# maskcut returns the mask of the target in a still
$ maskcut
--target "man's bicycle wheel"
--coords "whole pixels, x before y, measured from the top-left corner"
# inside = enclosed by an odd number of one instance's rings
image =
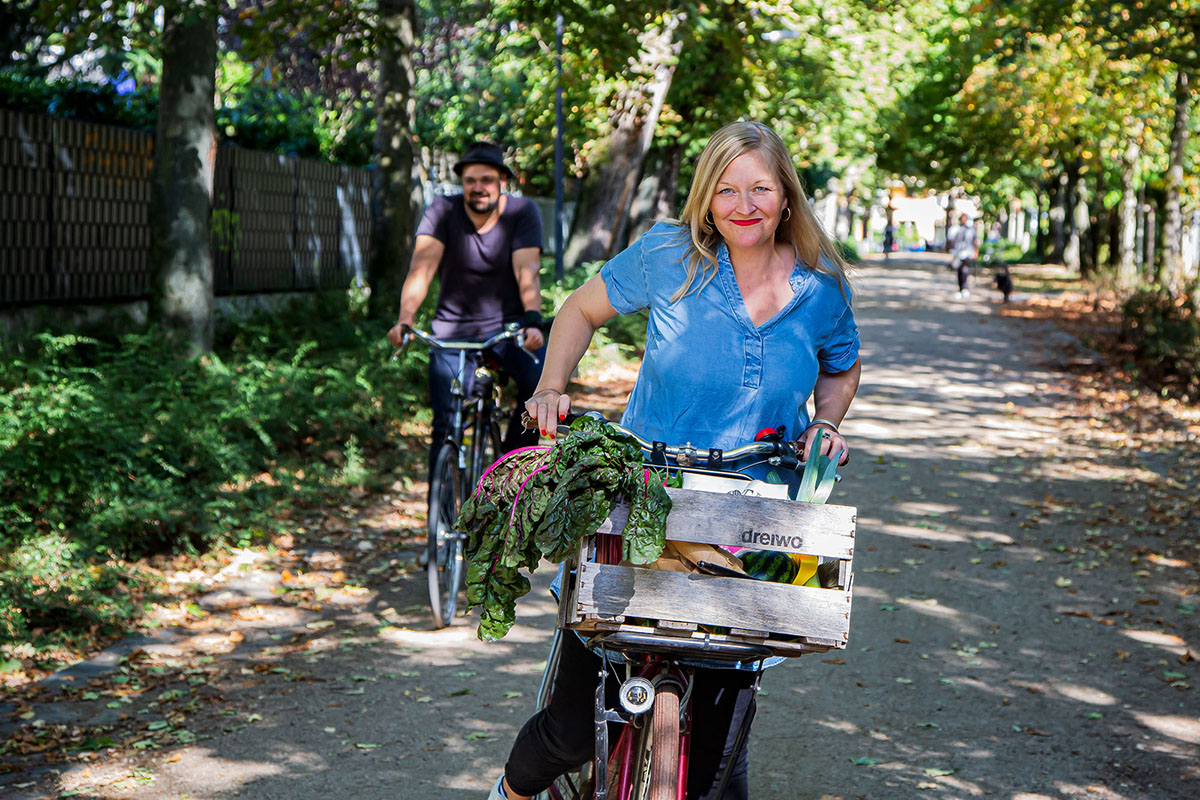
[[[428,554],[427,569],[431,608],[435,627],[442,628],[452,624],[465,571],[465,538],[454,528],[462,501],[462,475],[457,463],[458,451],[454,445],[447,443],[438,452],[431,475],[428,521]]]

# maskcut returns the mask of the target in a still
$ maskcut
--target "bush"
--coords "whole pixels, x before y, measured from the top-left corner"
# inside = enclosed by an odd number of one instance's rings
[[[1197,300],[1199,287],[1193,287],[1175,295],[1165,289],[1159,287],[1138,291],[1123,306],[1123,337],[1134,345],[1139,364],[1146,377],[1169,393],[1193,397],[1200,394],[1200,317]]]
[[[851,240],[838,240],[833,243],[836,249],[844,261],[852,264],[857,262],[861,259],[856,243]]]
[[[65,626],[119,615],[117,607],[104,612],[99,602],[115,580],[109,571],[113,563],[162,552],[197,552],[223,542],[244,543],[274,523],[275,509],[326,500],[370,478],[364,455],[396,461],[401,449],[385,444],[396,421],[409,418],[424,402],[423,362],[417,357],[392,365],[382,324],[348,322],[343,301],[340,308],[300,309],[233,324],[223,333],[216,355],[182,361],[160,335],[131,333],[110,341],[43,334],[24,350],[0,357],[0,576],[0,642],[56,617]]]
[[[373,109],[368,105],[358,104],[340,121],[332,121],[332,116],[323,110],[320,98],[312,93],[301,93],[276,87],[254,84],[238,88],[235,96],[215,109],[215,128],[225,140],[243,147],[306,158],[331,160],[354,166],[363,166],[370,162],[374,126]],[[152,132],[156,130],[158,95],[154,89],[141,88],[120,95],[112,84],[98,84],[80,80],[49,81],[11,71],[0,71],[0,107]]]
[[[640,355],[644,350],[648,316],[643,313],[619,315],[598,330],[593,340],[593,349],[603,349],[607,345],[615,345],[627,355]],[[597,273],[605,262],[601,261],[586,262],[573,269],[567,270],[561,282],[556,282],[553,271],[554,263],[552,258],[543,259],[541,279],[544,301],[548,308],[544,313],[548,316],[555,314],[569,295]]]
[[[1025,253],[1019,244],[1005,239],[996,239],[982,243],[980,250],[980,261],[984,263],[1015,263],[1026,260]]]
[[[149,90],[140,89],[128,94],[118,94],[115,87],[109,84],[102,85],[78,80],[47,81],[41,78],[27,76],[14,72],[0,72],[0,106],[14,110],[119,126],[153,132],[157,121],[157,94]]]

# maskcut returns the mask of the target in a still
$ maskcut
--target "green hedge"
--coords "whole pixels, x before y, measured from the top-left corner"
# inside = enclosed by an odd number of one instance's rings
[[[1194,397],[1200,396],[1200,310],[1200,286],[1193,286],[1175,295],[1160,286],[1136,292],[1124,305],[1122,319],[1124,337],[1134,345],[1142,373],[1157,387],[1171,394]]]

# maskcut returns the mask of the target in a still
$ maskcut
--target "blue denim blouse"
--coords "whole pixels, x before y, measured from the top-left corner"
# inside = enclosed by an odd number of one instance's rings
[[[850,368],[858,358],[859,340],[847,289],[844,295],[837,279],[797,262],[790,278],[794,296],[776,315],[756,328],[752,323],[735,278],[727,247],[722,243],[718,250],[718,274],[700,290],[672,303],[670,299],[684,282],[690,237],[685,229],[671,223],[659,223],[600,269],[610,304],[622,315],[649,308],[645,355],[621,423],[648,440],[726,449],[749,443],[763,427],[786,425],[789,438],[794,438],[809,425],[807,405],[820,370],[834,374]],[[753,669],[754,665],[734,666],[726,662],[688,659],[684,662],[703,667]],[[761,666],[775,666],[786,659],[770,656]],[[562,576],[560,572],[550,588],[557,598]],[[618,654],[609,654],[612,661],[623,660]],[[766,472],[765,465],[750,473]]]
[[[849,369],[858,358],[859,339],[847,289],[845,295],[835,277],[816,271],[797,261],[790,278],[794,296],[776,315],[757,327],[752,323],[735,278],[727,247],[722,243],[717,252],[718,274],[700,290],[672,303],[670,299],[686,279],[686,262],[690,241],[686,228],[661,222],[600,269],[610,304],[622,315],[649,309],[645,356],[621,423],[649,440],[727,449],[751,442],[762,427],[786,425],[789,438],[795,438],[809,423],[807,404],[820,371],[835,373]]]

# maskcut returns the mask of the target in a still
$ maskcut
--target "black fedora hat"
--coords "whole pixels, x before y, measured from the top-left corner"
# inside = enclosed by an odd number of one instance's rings
[[[463,157],[455,163],[453,169],[455,174],[461,176],[465,166],[472,164],[483,164],[496,167],[502,171],[506,177],[512,178],[513,173],[504,162],[502,149],[496,144],[485,141],[475,141],[469,145]]]

